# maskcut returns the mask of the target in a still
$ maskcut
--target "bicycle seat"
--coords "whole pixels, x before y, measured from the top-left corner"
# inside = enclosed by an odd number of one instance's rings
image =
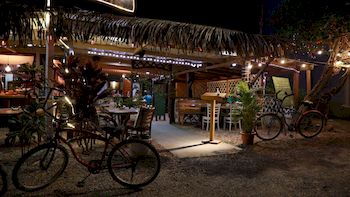
[[[302,100],[302,104],[306,106],[312,106],[313,104],[313,102],[308,100],[304,100],[303,102]]]

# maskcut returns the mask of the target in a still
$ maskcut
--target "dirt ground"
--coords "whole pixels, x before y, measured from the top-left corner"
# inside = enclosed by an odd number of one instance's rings
[[[323,132],[314,139],[306,140],[297,135],[292,138],[283,135],[275,140],[267,142],[256,141],[255,146],[245,147],[237,153],[207,157],[179,159],[160,147],[156,145],[161,154],[162,166],[160,174],[155,181],[141,190],[132,190],[124,188],[112,180],[107,172],[94,175],[87,179],[86,184],[83,188],[76,187],[76,183],[82,179],[87,173],[86,169],[82,167],[71,157],[67,168],[62,177],[46,189],[35,193],[26,193],[16,190],[12,185],[11,180],[9,191],[5,196],[345,196],[350,196],[350,140],[350,121],[330,121],[328,131]],[[20,155],[19,149],[0,147],[0,162],[10,175],[14,164]],[[227,142],[237,143],[237,135],[220,134],[216,135]]]

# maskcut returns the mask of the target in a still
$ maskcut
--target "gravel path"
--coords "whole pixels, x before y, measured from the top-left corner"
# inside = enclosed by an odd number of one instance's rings
[[[248,147],[237,153],[217,156],[194,158],[178,159],[157,145],[156,146],[161,153],[162,166],[160,174],[155,181],[141,190],[134,190],[126,189],[112,180],[107,172],[94,175],[87,179],[85,187],[81,188],[75,186],[88,172],[71,157],[67,168],[62,177],[49,187],[36,193],[24,193],[15,189],[11,183],[7,196],[140,196],[350,196],[350,187],[348,183],[350,179],[350,134],[347,130],[350,122],[334,122],[334,129],[323,133],[315,139],[306,140],[299,137],[291,138],[284,136],[269,142],[257,142],[254,146]],[[20,157],[19,148],[10,148],[0,147],[0,161],[10,175],[14,162]],[[226,134],[218,134],[223,141],[234,143],[238,143],[238,136]]]

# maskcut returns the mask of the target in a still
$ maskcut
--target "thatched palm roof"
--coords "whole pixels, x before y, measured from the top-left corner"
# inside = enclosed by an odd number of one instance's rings
[[[219,53],[223,51],[234,52],[239,56],[246,58],[250,57],[275,56],[279,56],[283,55],[283,41],[271,36],[265,36],[245,33],[228,29],[168,21],[133,17],[119,16],[111,14],[104,14],[76,9],[57,9],[51,12],[53,17],[51,26],[53,34],[56,38],[63,36],[76,40],[85,41],[97,36],[107,39],[118,37],[118,42],[122,41],[140,46],[146,45],[160,48],[162,50],[173,48],[177,49],[181,52],[187,52],[202,50],[205,52],[210,52]],[[0,5],[0,16],[3,22],[0,25],[0,37],[6,40],[10,38],[10,36],[14,37],[23,44],[32,40],[34,26],[38,27],[39,35],[39,39],[45,39],[44,30],[45,25],[43,23],[44,13],[35,8],[21,6],[11,7]]]

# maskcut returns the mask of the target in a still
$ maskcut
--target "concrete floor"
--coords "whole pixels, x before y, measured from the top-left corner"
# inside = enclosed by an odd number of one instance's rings
[[[160,121],[152,121],[152,140],[159,144],[167,150],[176,156],[180,158],[210,156],[222,154],[227,154],[234,153],[241,150],[239,147],[229,144],[222,142],[218,144],[202,143],[202,141],[207,141],[208,139],[197,133],[190,130],[182,129],[170,124],[168,120],[164,120]]]

